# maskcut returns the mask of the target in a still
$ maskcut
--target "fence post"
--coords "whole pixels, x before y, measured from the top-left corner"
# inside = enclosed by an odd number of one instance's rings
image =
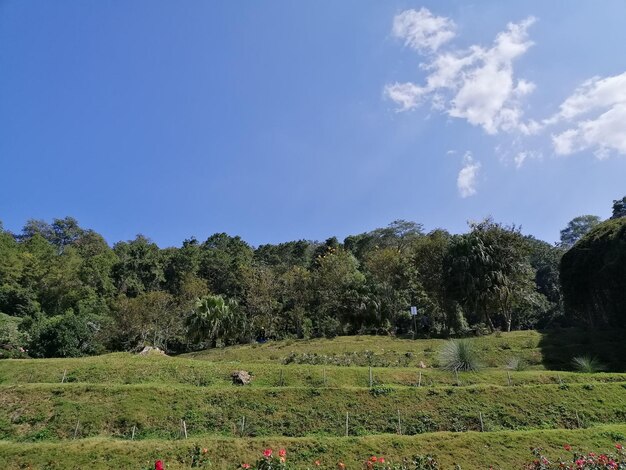
[[[346,437],[349,435],[349,414],[350,413],[346,412],[345,433]]]
[[[481,429],[481,432],[484,432],[484,426],[482,412],[479,411],[479,417]]]
[[[422,372],[420,370],[419,372],[418,383],[418,387],[421,387],[422,376]]]
[[[509,387],[510,386],[512,385],[511,380],[511,376],[509,371],[507,371],[508,383]]]
[[[136,429],[136,425],[134,425],[132,429],[131,440],[134,440]]]
[[[372,368],[370,365],[369,370],[369,387],[372,388],[373,386],[373,381]]]
[[[76,439],[79,427],[80,422],[79,421],[78,419],[77,421],[73,437],[73,439]]]
[[[64,383],[66,377],[67,369],[64,369],[64,372],[62,378],[61,383]]]

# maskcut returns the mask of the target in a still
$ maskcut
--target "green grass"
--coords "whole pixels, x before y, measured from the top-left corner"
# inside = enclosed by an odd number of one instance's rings
[[[363,460],[372,455],[378,455],[396,461],[419,454],[431,454],[437,458],[443,469],[453,469],[456,463],[464,470],[488,469],[490,465],[499,470],[522,469],[524,464],[532,460],[531,448],[540,445],[548,456],[555,458],[569,455],[563,448],[564,443],[571,444],[575,450],[605,452],[613,450],[615,441],[623,441],[626,430],[626,424],[577,430],[506,431],[483,433],[435,433],[417,436],[403,436],[391,435],[342,438],[311,437],[307,438],[273,438],[229,439],[200,436],[185,440],[162,440],[128,441],[94,438],[61,443],[26,443],[0,442],[0,467],[8,470],[28,468],[55,470],[82,469],[100,470],[119,469],[152,469],[156,459],[163,459],[169,470],[188,469],[194,445],[208,449],[213,469],[234,469],[240,462],[253,461],[265,447],[284,448],[288,451],[288,459],[299,468],[312,467],[313,460],[320,459],[325,469],[334,468],[337,461],[344,461],[349,470],[361,469]]]
[[[221,349],[215,349],[184,355],[192,358],[218,362],[244,363],[259,362],[283,363],[287,362],[354,366],[417,367],[422,360],[427,366],[439,366],[439,352],[447,341],[439,339],[425,339],[413,340],[379,336],[350,336],[331,339],[294,340],[237,346]],[[572,329],[545,331],[519,331],[473,338],[468,340],[475,344],[479,359],[487,367],[505,367],[511,358],[516,357],[525,360],[531,369],[572,370],[572,357],[586,354],[597,357],[612,371],[626,371],[626,344],[623,339],[626,333],[620,330],[600,331],[587,331]]]
[[[243,369],[252,372],[254,376],[251,387],[272,387],[281,385],[307,387],[360,387],[369,386],[369,367],[318,366],[265,362],[233,363],[200,361],[183,357],[170,357],[154,355],[145,357],[126,353],[116,353],[102,356],[71,359],[0,360],[0,384],[51,383],[59,384],[65,375],[65,382],[74,383],[117,384],[176,384],[216,388],[231,387],[230,375],[234,370]],[[484,370],[478,373],[460,373],[460,385],[475,385],[479,384],[508,385],[510,376],[512,385],[553,384],[557,383],[626,382],[626,373],[612,373],[588,374],[539,370],[509,371],[504,367]],[[400,386],[416,386],[421,372],[423,386],[441,386],[456,385],[456,377],[448,372],[430,368],[424,369],[409,367],[373,367],[374,384]]]
[[[547,428],[564,428],[626,422],[626,386],[622,383],[593,385],[583,384],[506,387],[486,386],[436,388],[339,388],[333,389],[311,388],[256,388],[202,389],[197,387],[144,385],[35,384],[0,387],[0,438],[16,440],[67,439],[73,436],[76,424],[80,422],[78,436],[83,437],[109,436],[118,437],[129,436],[133,426],[137,426],[139,438],[153,437],[174,438],[180,434],[180,419],[185,419],[190,435],[210,434],[234,437],[239,435],[239,424],[245,415],[246,421],[245,436],[284,436],[291,437],[317,435],[344,436],[345,414],[350,413],[350,433],[358,436],[396,432],[399,409],[404,434],[417,434],[439,431],[457,431],[480,430],[479,414],[482,413],[485,429],[492,430]]]
[[[558,458],[565,442],[584,450],[608,450],[626,434],[626,345],[622,331],[588,333],[579,330],[529,331],[490,335],[469,340],[485,370],[455,374],[438,369],[443,339],[413,340],[367,336],[280,342],[217,349],[176,357],[119,353],[75,359],[0,360],[0,468],[152,468],[155,458],[165,458],[169,469],[188,468],[192,445],[196,443],[209,449],[216,468],[234,468],[241,459],[250,460],[265,446],[286,446],[300,469],[320,457],[333,468],[337,460],[344,460],[352,468],[361,468],[360,461],[373,453],[396,459],[418,454],[435,454],[446,469],[460,462],[463,469],[487,468],[489,462],[501,469],[520,468],[533,457],[528,448],[541,445]],[[598,357],[613,373],[571,373],[573,356]],[[230,374],[241,368],[255,375],[252,384],[241,388],[231,383]],[[528,363],[524,371],[506,369],[513,357]],[[180,439],[180,419],[186,422],[190,440]],[[344,437],[346,411],[349,415],[349,437]],[[400,411],[402,436],[396,435]],[[129,441],[134,426],[136,430],[135,441]],[[480,414],[485,432],[481,432]]]

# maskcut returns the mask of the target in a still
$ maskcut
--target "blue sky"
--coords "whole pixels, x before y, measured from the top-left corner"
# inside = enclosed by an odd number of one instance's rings
[[[626,30],[624,1],[426,2],[400,1],[232,2],[176,1],[0,0],[0,219],[9,230],[18,231],[28,218],[76,217],[82,225],[102,233],[110,243],[144,233],[162,246],[178,245],[192,235],[202,240],[216,231],[239,235],[254,245],[304,238],[320,239],[364,232],[401,218],[424,223],[426,230],[442,227],[456,233],[466,230],[466,221],[492,215],[497,221],[520,224],[524,231],[553,243],[570,218],[589,213],[609,217],[612,201],[626,195]]]

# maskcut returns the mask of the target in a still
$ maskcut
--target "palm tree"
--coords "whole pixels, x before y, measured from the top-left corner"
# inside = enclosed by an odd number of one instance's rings
[[[218,339],[226,340],[233,331],[233,327],[237,326],[235,320],[237,306],[236,302],[229,300],[225,300],[221,295],[209,295],[197,300],[193,310],[186,320],[186,325],[191,339],[196,342],[200,342],[209,341],[214,348]]]

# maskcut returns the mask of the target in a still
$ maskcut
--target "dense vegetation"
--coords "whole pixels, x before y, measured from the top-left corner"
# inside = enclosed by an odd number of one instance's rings
[[[626,218],[622,218],[624,200],[614,201],[614,219],[600,224],[593,215],[574,219],[562,233],[562,242],[557,247],[523,234],[517,227],[498,224],[489,219],[471,224],[467,233],[454,236],[441,229],[425,234],[420,224],[398,220],[384,228],[346,238],[342,243],[332,237],[323,243],[301,240],[253,248],[240,238],[218,233],[201,242],[191,237],[180,246],[162,249],[142,235],[110,247],[100,234],[82,227],[72,218],[56,219],[51,223],[30,219],[18,235],[0,228],[0,343],[3,356],[68,357],[134,349],[149,344],[171,352],[183,352],[262,339],[329,337],[362,333],[429,336],[463,335],[472,332],[553,327],[584,323],[599,326],[624,326],[624,282]],[[408,307],[417,306],[420,313],[412,319]],[[558,269],[562,255],[563,282],[562,288]]]

